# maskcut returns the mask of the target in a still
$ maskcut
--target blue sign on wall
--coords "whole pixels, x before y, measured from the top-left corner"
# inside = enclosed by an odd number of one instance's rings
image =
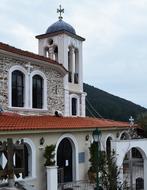
[[[79,163],[84,163],[85,161],[85,152],[80,152],[79,155]]]

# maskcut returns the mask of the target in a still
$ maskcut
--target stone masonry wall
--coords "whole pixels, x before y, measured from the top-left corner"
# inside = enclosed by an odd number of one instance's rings
[[[36,114],[40,115],[45,114],[54,114],[55,110],[60,110],[63,114],[64,110],[64,95],[63,78],[62,74],[55,68],[51,67],[48,62],[48,64],[44,64],[44,62],[40,61],[39,63],[38,59],[36,62],[35,60],[19,56],[12,55],[6,54],[0,52],[0,104],[4,110],[5,111],[9,111],[18,113],[23,114]],[[33,65],[33,68],[31,68],[31,72],[37,70],[39,70],[44,73],[47,79],[47,110],[43,110],[39,109],[40,110],[34,109],[14,108],[10,108],[8,104],[8,86],[9,70],[12,66],[19,65],[26,69],[27,70],[26,64],[27,65],[28,63],[28,61],[32,67]]]

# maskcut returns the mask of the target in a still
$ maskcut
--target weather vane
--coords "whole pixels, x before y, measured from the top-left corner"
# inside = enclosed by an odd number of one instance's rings
[[[59,18],[58,16],[59,20],[62,20],[63,19],[62,14],[63,12],[64,14],[64,9],[61,8],[61,5],[59,5],[59,9],[57,9],[57,13],[59,13]]]

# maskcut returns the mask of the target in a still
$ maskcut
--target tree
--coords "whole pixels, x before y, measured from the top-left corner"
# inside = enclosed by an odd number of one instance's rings
[[[99,151],[98,155],[98,168],[96,167],[97,165],[97,158],[96,153],[97,153],[96,149],[97,147],[96,143],[92,143],[89,149],[90,153],[90,157],[89,162],[90,160],[91,165],[88,172],[89,178],[91,182],[96,182],[96,173],[98,170],[99,174],[99,178],[100,186],[107,190],[120,190],[124,189],[126,190],[128,189],[126,181],[123,182],[123,185],[121,181],[120,183],[119,174],[120,173],[119,169],[116,164],[115,152],[110,153],[112,154],[107,154],[107,153],[103,151]]]
[[[147,137],[147,112],[143,113],[142,113],[138,115],[137,120],[137,124],[140,125],[138,126],[142,128],[144,132],[143,135],[145,137]]]

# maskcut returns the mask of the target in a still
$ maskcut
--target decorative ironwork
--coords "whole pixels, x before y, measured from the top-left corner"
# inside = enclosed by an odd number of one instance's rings
[[[14,174],[18,179],[20,173],[22,173],[22,177],[24,177],[25,169],[24,152],[24,144],[23,140],[19,141],[17,141],[14,145],[11,138],[8,138],[7,141],[1,142],[0,143],[0,153],[2,156],[2,152],[3,153],[7,160],[7,162],[4,168],[3,169],[1,165],[0,168],[0,179],[14,179]],[[16,159],[19,158],[19,164],[14,165],[13,161],[13,157],[15,153]]]
[[[61,5],[59,5],[59,9],[57,9],[57,13],[59,13],[59,18],[58,16],[59,20],[60,20],[64,19],[63,18],[61,14],[64,13],[64,9],[61,8]]]

